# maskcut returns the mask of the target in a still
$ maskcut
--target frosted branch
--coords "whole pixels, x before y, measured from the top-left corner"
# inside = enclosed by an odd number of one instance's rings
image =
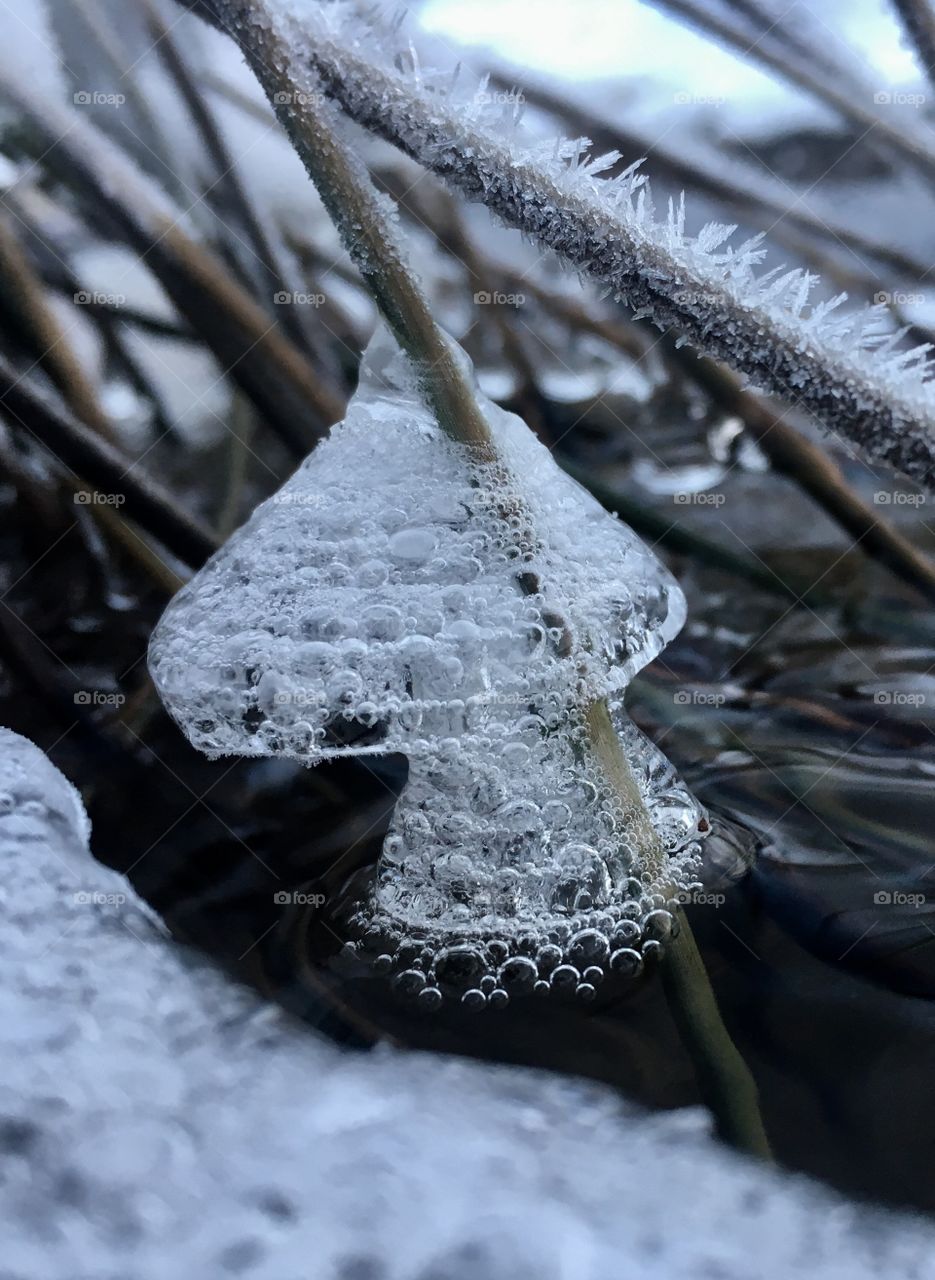
[[[843,296],[808,307],[815,277],[801,270],[757,273],[764,254],[760,237],[735,247],[729,243],[734,228],[710,223],[696,236],[686,235],[684,203],[657,216],[646,178],[636,165],[612,180],[601,176],[617,157],[589,158],[587,138],[547,145],[524,138],[516,105],[490,107],[487,94],[415,69],[399,71],[384,29],[379,44],[362,29],[360,17],[341,3],[324,7],[269,0],[260,20],[242,2],[213,5],[214,18],[231,31],[238,23],[275,29],[290,53],[289,78],[295,90],[291,111],[301,116],[303,96],[327,93],[357,122],[390,142],[459,191],[607,287],[608,293],[663,329],[674,329],[695,347],[745,373],[752,383],[812,413],[829,431],[858,445],[872,459],[894,466],[930,488],[935,487],[935,402],[926,347],[898,351],[904,331],[892,331],[883,306],[842,312]]]

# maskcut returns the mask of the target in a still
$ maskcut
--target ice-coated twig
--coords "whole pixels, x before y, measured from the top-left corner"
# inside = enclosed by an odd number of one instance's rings
[[[671,182],[717,200],[735,215],[738,210],[764,221],[779,240],[786,240],[785,231],[790,227],[809,237],[846,247],[861,263],[867,257],[913,282],[927,275],[932,265],[899,248],[845,226],[802,205],[800,198],[786,204],[789,192],[732,162],[724,152],[711,149],[707,163],[701,162],[694,147],[691,157],[672,150],[548,87],[523,78],[524,101],[563,121],[563,126],[590,138],[600,152],[615,150],[622,152],[622,163],[650,156],[654,171]],[[497,65],[491,74],[491,82],[506,92],[518,82],[518,75]],[[873,292],[882,287],[869,269],[866,276]]]
[[[756,273],[763,254],[759,238],[734,248],[728,243],[733,229],[712,223],[694,237],[686,235],[684,208],[671,205],[665,218],[656,216],[644,176],[634,166],[610,182],[600,176],[616,157],[588,158],[587,140],[559,141],[552,147],[522,141],[516,116],[492,111],[483,103],[423,74],[401,72],[392,64],[393,51],[376,47],[357,23],[356,38],[340,26],[341,5],[301,10],[301,22],[278,0],[277,14],[292,92],[307,97],[327,92],[358,122],[391,142],[463,193],[606,286],[609,292],[660,327],[676,329],[692,345],[738,369],[759,387],[799,403],[830,431],[855,443],[873,459],[896,467],[930,488],[935,487],[935,397],[925,348],[895,351],[902,335],[890,331],[884,306],[841,313],[841,297],[806,307],[815,279],[804,271]],[[210,9],[219,25],[250,45],[262,40],[265,29],[245,0],[218,0]],[[299,101],[289,108],[289,119],[296,122],[305,110]],[[261,66],[254,66],[269,81],[285,73]]]
[[[234,35],[280,117],[378,306],[417,370],[425,397],[442,427],[480,458],[499,461],[484,417],[470,385],[433,320],[417,280],[405,260],[387,210],[378,202],[364,167],[353,163],[335,130],[332,109],[321,101],[321,95],[306,96],[294,79],[295,65],[278,23],[275,6],[256,0],[218,0],[210,6],[213,18]],[[681,941],[664,963],[679,970],[670,987],[672,998],[708,1010],[702,1034],[689,1009],[677,1016],[688,1031],[686,1044],[699,1067],[699,1082],[724,1136],[752,1154],[770,1156],[760,1114],[755,1083],[721,1020],[711,988],[682,911],[674,917]],[[665,850],[646,809],[604,700],[580,708],[590,743],[624,810],[639,828],[635,840],[648,870],[664,884],[667,878]],[[693,954],[697,963],[685,963]]]
[[[671,338],[653,339],[646,324],[624,325],[596,315],[587,307],[536,284],[529,275],[480,257],[454,211],[440,219],[414,191],[408,189],[400,199],[413,218],[431,231],[442,247],[457,257],[471,274],[470,291],[500,282],[505,292],[530,293],[545,311],[567,324],[570,329],[590,332],[633,357],[640,358],[649,344],[661,341],[669,359],[683,375],[698,385],[729,414],[740,417],[772,464],[799,485],[855,540],[855,547],[875,558],[927,597],[935,600],[935,565],[851,488],[836,461],[786,421],[781,412],[742,389],[738,379],[722,366],[706,358],[699,359]],[[504,337],[504,352],[510,350]],[[589,488],[587,479],[577,477]]]

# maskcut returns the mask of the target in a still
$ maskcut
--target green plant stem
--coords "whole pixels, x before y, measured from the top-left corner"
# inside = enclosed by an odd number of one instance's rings
[[[753,1156],[768,1160],[772,1159],[772,1152],[763,1123],[757,1087],[751,1072],[727,1031],[702,957],[684,913],[679,909],[675,914],[676,932],[668,941],[661,965],[661,977],[673,1018],[683,1042],[692,1059],[701,1095],[716,1118],[718,1134],[727,1143]]]
[[[354,162],[338,134],[333,109],[314,95],[298,93],[290,78],[288,49],[275,32],[275,19],[259,0],[214,0],[213,12],[236,39],[288,132],[343,240],[388,324],[417,369],[428,402],[445,432],[491,462],[497,462],[496,449],[472,388],[430,312],[427,301],[363,166]],[[723,1135],[748,1152],[764,1156],[769,1151],[756,1103],[756,1088],[718,1013],[716,1002],[686,920],[679,920],[681,940],[664,963],[674,1014],[695,1062],[699,1078]],[[583,718],[592,747],[635,832],[648,871],[656,879],[668,884],[667,856],[643,802],[604,701],[595,701],[585,709]]]
[[[715,1116],[719,1135],[732,1145],[754,1156],[770,1158],[771,1154],[760,1111],[756,1085],[721,1016],[716,997],[686,916],[679,908],[673,913],[674,929],[661,960],[661,976],[674,1021],[694,1066],[702,1097]],[[667,853],[651,821],[604,701],[592,703],[585,714],[590,741],[606,775],[621,799],[630,822],[636,827],[642,855],[654,881],[671,884]]]
[[[219,0],[210,7],[223,28],[235,37],[319,193],[323,203],[389,327],[415,367],[424,394],[444,431],[456,440],[472,446],[479,460],[496,460],[487,423],[452,348],[433,319],[420,284],[405,260],[404,250],[365,169],[340,136],[340,116],[322,95],[300,92],[290,76],[291,59],[288,48],[275,29],[275,19],[261,4],[244,0]]]

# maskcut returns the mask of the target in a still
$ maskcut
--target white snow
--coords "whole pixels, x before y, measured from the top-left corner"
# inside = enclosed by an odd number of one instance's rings
[[[74,791],[31,742],[0,730],[0,828],[5,920],[0,936],[0,1209],[3,1280],[227,1280],[652,1280],[878,1280],[934,1280],[935,1235],[929,1223],[847,1202],[810,1181],[747,1162],[713,1143],[697,1111],[648,1116],[602,1089],[537,1073],[385,1049],[364,1056],[341,1051],[233,984],[208,963],[171,943],[125,881],[96,863],[87,852],[87,821]]]
[[[15,68],[17,75],[23,76],[35,89],[50,100],[63,101],[69,93],[65,67],[62,63],[56,38],[52,29],[49,12],[45,0],[17,0],[3,7],[4,40],[0,44],[0,70],[5,76],[8,68]]]

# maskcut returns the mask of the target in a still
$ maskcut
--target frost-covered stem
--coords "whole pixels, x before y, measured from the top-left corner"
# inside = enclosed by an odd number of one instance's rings
[[[788,241],[788,228],[795,228],[811,246],[814,238],[851,249],[856,260],[868,257],[913,282],[927,275],[931,267],[910,253],[812,212],[797,199],[791,204],[784,203],[779,191],[774,192],[766,185],[759,185],[745,172],[742,183],[731,181],[730,166],[726,172],[716,163],[727,158],[712,150],[710,164],[668,150],[664,144],[638,133],[543,84],[532,83],[524,76],[522,90],[525,102],[561,120],[572,133],[589,137],[598,152],[620,150],[621,167],[651,155],[655,171],[677,186],[709,196],[733,211],[739,210],[771,227],[778,240]],[[517,82],[517,74],[497,66],[491,74],[491,83],[507,93]],[[873,292],[885,287],[872,272],[865,277]]]
[[[739,381],[730,371],[710,360],[697,358],[688,348],[680,348],[672,337],[661,340],[669,360],[686,377],[698,385],[728,413],[741,418],[775,468],[790,477],[854,539],[856,548],[878,560],[928,598],[935,599],[935,565],[849,486],[840,468],[829,455],[784,420],[782,415],[742,388]],[[430,230],[442,247],[455,256],[469,272],[471,292],[501,280],[504,290],[531,294],[545,310],[563,320],[572,330],[585,329],[639,360],[653,340],[648,331],[642,339],[640,323],[626,326],[594,314],[584,306],[537,285],[531,277],[480,257],[454,212],[441,219],[408,191],[404,203],[413,206],[411,215]],[[776,576],[760,566],[759,579],[766,578],[775,588]],[[504,348],[509,356],[511,329],[505,324]],[[791,592],[793,600],[799,598],[799,592]],[[521,382],[526,370],[520,365]]]
[[[935,14],[928,0],[892,0],[893,6],[897,12],[916,51],[920,65],[926,74],[931,84],[935,87]]]
[[[290,135],[348,249],[383,314],[420,373],[428,403],[448,433],[497,463],[496,450],[471,386],[432,317],[427,302],[363,166],[352,161],[335,128],[335,120],[316,95],[300,91],[291,76],[290,51],[275,29],[275,22],[263,0],[211,0],[214,14],[238,42]],[[686,1041],[694,1057],[704,1058],[698,1077],[718,1087],[706,1090],[723,1133],[751,1152],[765,1154],[762,1126],[752,1122],[747,1134],[745,1117],[734,1118],[735,1097],[748,1097],[752,1082],[737,1075],[747,1070],[717,1013],[716,1004],[702,964],[687,967],[681,957],[691,954],[684,941],[670,963],[677,969],[676,998],[708,1011],[703,1026],[707,1039],[694,1036]],[[606,701],[598,700],[581,709],[588,740],[629,821],[648,874],[668,885],[667,858],[611,721]],[[687,1025],[697,1026],[698,1018],[686,1010],[675,1015]],[[687,921],[680,919],[683,933],[690,937]]]
[[[668,940],[661,964],[662,976],[674,1020],[693,1063],[702,1095],[715,1117],[720,1135],[733,1146],[764,1159],[771,1155],[760,1112],[756,1084],[721,1017],[710,981],[685,915],[680,908],[674,912],[675,934]],[[588,708],[586,717],[590,742],[608,779],[613,785],[631,819],[638,826],[641,851],[652,879],[671,888],[667,854],[642,802],[638,788],[604,702],[595,702]]]
[[[696,347],[749,375],[759,387],[796,400],[828,429],[852,440],[876,460],[895,466],[935,491],[935,403],[929,393],[913,395],[869,356],[824,342],[821,329],[769,306],[767,299],[705,272],[702,254],[679,253],[680,228],[644,227],[629,204],[615,205],[612,184],[589,178],[574,182],[528,154],[512,155],[509,140],[463,117],[442,95],[421,93],[406,76],[335,44],[325,36],[313,35],[302,50],[310,73],[302,92],[314,93],[321,84],[356,121],[392,143],[472,200],[482,202],[509,225],[518,228],[612,290],[626,304],[661,327],[675,329]],[[230,24],[244,5],[222,4]]]
[[[363,166],[340,135],[341,123],[333,106],[319,93],[304,93],[291,77],[290,51],[259,3],[245,3],[241,0],[216,0],[213,8],[222,24],[234,35],[307,170],[347,250],[371,292],[383,316],[416,369],[424,395],[443,429],[453,438],[470,445],[482,459],[495,460],[488,427],[468,381],[447,341],[432,317],[417,278],[409,266],[388,213]]]

